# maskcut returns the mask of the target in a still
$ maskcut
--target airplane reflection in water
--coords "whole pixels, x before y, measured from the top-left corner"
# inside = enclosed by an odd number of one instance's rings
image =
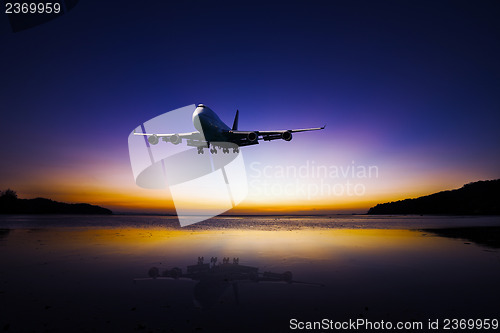
[[[148,272],[149,278],[142,278],[134,279],[134,282],[146,280],[188,280],[197,282],[194,288],[194,302],[197,307],[204,308],[210,308],[218,301],[230,286],[232,287],[236,302],[239,303],[239,298],[238,283],[281,282],[292,284],[304,284],[314,286],[324,286],[323,284],[298,281],[294,281],[292,272],[288,271],[281,273],[265,272],[261,273],[257,267],[248,266],[239,264],[239,258],[233,258],[232,263],[230,262],[230,258],[223,258],[222,263],[217,263],[217,257],[211,257],[210,263],[204,263],[204,257],[198,257],[198,261],[196,265],[191,265],[187,266],[187,272],[183,274],[182,269],[176,267],[160,272],[160,268],[154,267],[150,268]]]
[[[193,125],[198,131],[186,133],[172,133],[168,134],[150,133],[139,133],[134,131],[133,135],[139,135],[146,136],[149,143],[155,145],[159,143],[160,138],[167,143],[169,142],[175,145],[181,143],[183,139],[187,141],[188,146],[197,147],[199,155],[204,153],[203,148],[207,148],[211,146],[210,153],[217,154],[217,148],[221,148],[224,154],[229,153],[231,147],[234,153],[240,152],[238,147],[259,144],[258,140],[270,141],[280,139],[287,141],[292,141],[292,133],[320,130],[324,129],[325,127],[299,129],[264,131],[244,131],[238,130],[238,121],[239,111],[237,111],[235,117],[232,128],[229,128],[218,116],[215,112],[203,104],[199,104],[193,113],[192,118]]]

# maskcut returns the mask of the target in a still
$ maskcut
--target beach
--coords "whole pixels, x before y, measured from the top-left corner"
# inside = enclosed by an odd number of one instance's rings
[[[1,216],[0,221],[0,328],[7,332],[241,332],[290,332],[327,319],[332,327],[320,327],[317,331],[336,331],[334,324],[365,319],[364,325],[422,323],[404,331],[430,331],[428,324],[437,321],[442,330],[446,319],[500,319],[498,300],[500,296],[500,257],[497,244],[478,241],[477,233],[498,235],[499,217],[407,217],[328,216],[306,217],[221,217],[185,228],[180,228],[173,217],[145,216]],[[161,276],[151,278],[151,267],[156,267]],[[468,227],[473,227],[473,237],[467,239]],[[180,269],[182,275],[174,278],[174,268]],[[356,331],[370,331],[366,325]]]

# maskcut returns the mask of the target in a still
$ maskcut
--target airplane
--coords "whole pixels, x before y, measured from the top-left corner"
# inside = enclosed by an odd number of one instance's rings
[[[239,112],[237,109],[232,128],[226,125],[217,115],[213,110],[203,104],[199,104],[193,113],[192,117],[193,125],[198,131],[186,133],[165,134],[149,133],[138,133],[134,131],[134,135],[139,135],[146,136],[149,143],[153,145],[158,144],[160,138],[164,141],[175,145],[180,144],[184,138],[189,146],[197,147],[199,155],[204,153],[203,148],[207,148],[211,147],[210,151],[213,155],[217,153],[217,147],[221,148],[224,154],[229,153],[229,149],[232,148],[234,153],[239,153],[239,147],[258,144],[258,140],[270,141],[278,139],[282,139],[288,141],[292,140],[292,133],[321,130],[326,127],[285,130],[265,131],[242,131],[238,130],[238,122]]]

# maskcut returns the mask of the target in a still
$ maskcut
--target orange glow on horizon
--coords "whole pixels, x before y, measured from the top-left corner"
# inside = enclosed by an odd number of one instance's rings
[[[171,214],[175,213],[174,203],[168,190],[147,190],[135,186],[126,192],[121,189],[100,188],[95,186],[82,188],[62,189],[58,191],[47,191],[39,190],[37,193],[18,191],[19,198],[26,198],[45,197],[53,200],[70,203],[87,203],[104,207],[110,209],[114,212],[127,212]],[[411,193],[392,193],[388,191],[379,195],[373,194],[357,197],[345,197],[323,198],[319,200],[305,200],[295,199],[285,200],[281,198],[271,200],[267,197],[260,200],[248,198],[225,214],[285,214],[350,212],[359,213],[366,213],[369,208],[381,203],[402,200],[430,194],[439,191],[439,189],[426,191],[422,189]]]
[[[377,197],[376,195],[354,198],[338,198],[319,200],[292,200],[260,201],[244,200],[241,204],[226,212],[226,214],[316,214],[341,212],[342,213],[366,213],[369,208],[381,203],[402,200],[408,198],[429,194],[426,192],[407,195],[384,194]],[[116,213],[122,212],[127,213],[146,213],[175,214],[174,202],[167,190],[146,190],[137,188],[129,194],[109,189],[88,189],[84,191],[72,192],[43,193],[39,195],[32,195],[28,197],[46,197],[53,200],[70,203],[87,203],[104,207],[110,209]],[[19,196],[23,198],[22,191]]]
[[[400,167],[379,164],[379,172],[376,177],[350,180],[329,178],[324,179],[332,185],[350,183],[363,185],[363,195],[350,195],[346,192],[342,194],[327,191],[315,192],[315,186],[321,186],[321,179],[316,177],[309,179],[304,178],[298,179],[271,177],[255,178],[258,172],[247,166],[249,175],[255,177],[249,180],[249,193],[246,199],[225,214],[295,214],[366,213],[369,208],[381,203],[395,201],[427,195],[441,191],[459,188],[466,183],[477,180],[467,173],[448,173],[444,175],[440,172],[427,171],[409,178]],[[4,183],[1,189],[10,188],[18,192],[19,198],[28,198],[43,197],[58,201],[70,203],[87,203],[101,206],[110,209],[116,213],[142,213],[175,214],[174,202],[168,188],[161,190],[151,190],[138,187],[135,183],[129,167],[126,162],[122,161],[120,163],[97,166],[90,168],[86,165],[79,169],[60,169],[41,172],[35,176],[16,181],[14,185]],[[311,194],[300,192],[301,186],[313,186]],[[318,160],[315,165],[327,165],[327,161],[323,162]],[[268,186],[270,192],[265,192],[262,186]],[[262,164],[259,170],[268,171]],[[194,202],[192,206],[201,206],[201,203]],[[276,187],[277,193],[272,192]],[[257,183],[252,183],[257,178]]]

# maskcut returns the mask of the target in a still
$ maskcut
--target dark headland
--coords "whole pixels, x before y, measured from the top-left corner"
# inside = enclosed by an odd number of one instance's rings
[[[481,181],[466,184],[462,188],[453,190],[445,191],[413,199],[408,199],[392,202],[379,204],[371,208],[367,213],[373,215],[401,214],[438,215],[500,215],[500,179],[493,180]]]
[[[108,215],[113,214],[111,210],[99,206],[82,203],[71,204],[59,202],[44,198],[26,199],[18,199],[15,191],[9,189],[0,193],[0,214],[63,214]]]

